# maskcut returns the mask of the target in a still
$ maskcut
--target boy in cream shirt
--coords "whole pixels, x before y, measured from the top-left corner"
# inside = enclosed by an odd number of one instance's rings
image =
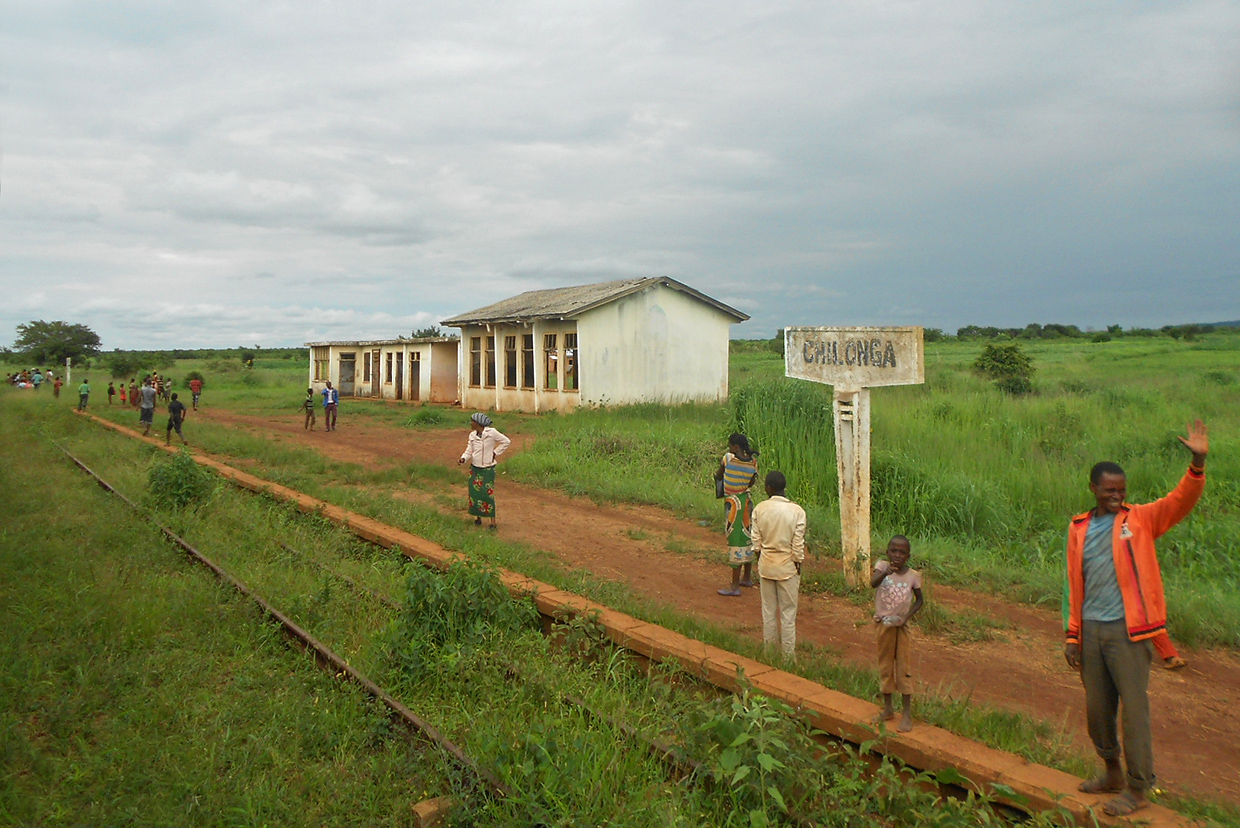
[[[781,471],[771,471],[765,478],[765,489],[768,499],[757,505],[753,510],[751,543],[758,556],[758,568],[762,609],[764,646],[770,647],[779,642],[785,659],[795,659],[796,625],[801,567],[805,556],[806,513],[803,508],[786,498],[786,477]]]

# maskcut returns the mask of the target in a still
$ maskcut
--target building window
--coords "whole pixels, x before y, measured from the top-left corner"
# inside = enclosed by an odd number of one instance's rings
[[[330,376],[329,347],[316,346],[312,348],[312,357],[314,376],[314,381],[326,381]]]
[[[495,337],[493,335],[485,337],[486,359],[486,382],[485,387],[492,388],[496,386],[496,366]]]
[[[393,364],[394,354],[390,352],[386,354],[385,367],[385,383],[389,384],[393,382]]]
[[[535,363],[534,340],[533,334],[524,334],[522,338],[522,367],[521,388],[535,388]]]
[[[558,390],[558,367],[557,334],[544,334],[544,365],[545,377],[544,388],[550,390]]]
[[[515,335],[505,336],[505,382],[504,384],[506,388],[515,388],[517,385],[518,369],[516,343],[517,338]]]
[[[564,337],[564,389],[568,391],[576,391],[579,387],[579,379],[577,333],[566,333]]]
[[[363,382],[370,382],[372,375],[372,354],[368,352],[364,354],[363,363]]]
[[[481,348],[481,337],[470,337],[470,386],[475,387],[481,386],[481,361],[482,357]]]

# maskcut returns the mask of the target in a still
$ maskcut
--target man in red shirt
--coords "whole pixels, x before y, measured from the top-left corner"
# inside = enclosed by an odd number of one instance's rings
[[[193,410],[197,410],[199,400],[203,384],[202,379],[195,378],[190,380],[189,385],[192,395],[192,402]]]

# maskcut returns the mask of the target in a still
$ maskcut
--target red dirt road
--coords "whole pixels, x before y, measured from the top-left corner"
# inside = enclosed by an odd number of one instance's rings
[[[741,598],[723,598],[715,592],[730,576],[727,567],[694,554],[667,551],[669,540],[678,548],[722,550],[721,538],[713,531],[652,507],[606,506],[505,480],[501,474],[497,494],[501,536],[553,553],[569,568],[582,568],[599,577],[628,583],[638,593],[754,638],[761,638],[758,590],[745,590]],[[1064,727],[1081,748],[1090,749],[1085,727],[1083,691],[1077,677],[1063,662],[1059,614],[1005,602],[996,597],[935,585],[933,598],[951,609],[967,609],[1012,625],[1001,633],[1006,640],[958,644],[940,636],[918,634],[913,670],[922,683],[943,693],[1025,713]],[[1184,652],[1190,667],[1177,672],[1153,669],[1150,689],[1157,773],[1164,789],[1240,805],[1240,656],[1226,651]],[[378,468],[414,460],[454,466],[465,444],[465,433],[407,430],[360,420],[343,420],[338,432],[304,432],[300,420],[282,413],[272,417],[238,415],[204,407],[195,417],[311,447],[334,460]],[[831,596],[803,596],[798,619],[798,636],[863,667],[873,665],[873,634],[864,608]],[[464,521],[464,474],[459,491]],[[521,514],[521,521],[504,521],[504,515]],[[526,442],[515,436],[513,451]],[[410,492],[409,498],[424,499],[424,494]]]

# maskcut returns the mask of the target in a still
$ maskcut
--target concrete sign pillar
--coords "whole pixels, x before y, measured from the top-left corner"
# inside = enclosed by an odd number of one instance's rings
[[[844,576],[849,589],[867,583],[870,569],[870,387],[924,383],[924,352],[922,327],[864,328],[785,328],[785,376],[833,385],[833,407]]]
[[[863,582],[868,572],[870,553],[870,394],[868,389],[849,390],[836,388],[833,395],[833,402],[838,483],[841,524],[841,541],[843,568],[847,585],[852,588]]]

